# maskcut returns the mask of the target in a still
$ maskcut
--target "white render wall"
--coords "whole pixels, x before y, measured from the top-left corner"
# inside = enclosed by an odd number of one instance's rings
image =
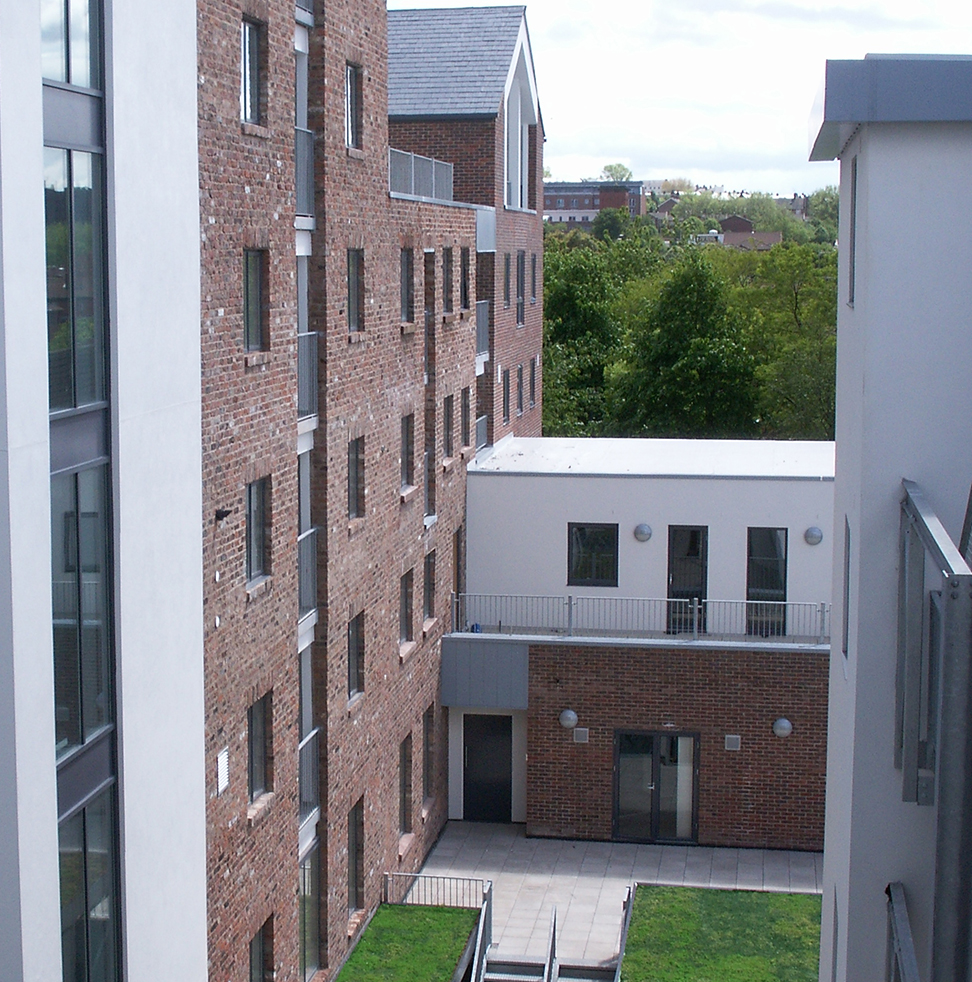
[[[61,974],[53,682],[46,303],[39,8],[38,0],[0,0],[0,979],[11,982],[59,979]]]
[[[113,378],[119,735],[125,922],[124,948],[129,982],[154,982],[159,979],[204,980],[207,976],[202,565],[201,417],[196,15],[194,0],[112,0],[108,12],[112,41],[108,62],[110,198],[114,231],[110,257],[113,329]]]
[[[968,183],[972,161],[972,124],[871,124],[862,128],[842,154],[840,243],[849,242],[850,160],[858,155],[857,286],[854,308],[847,306],[848,250],[841,251],[838,334],[837,449],[833,551],[834,602],[822,939],[820,980],[830,982],[833,959],[833,897],[837,896],[839,935],[836,980],[883,978],[886,930],[885,885],[894,880],[904,881],[922,978],[929,978],[936,809],[901,802],[901,773],[893,767],[899,507],[902,477],[919,482],[953,540],[958,541],[972,477],[972,253],[972,200],[953,191]],[[850,645],[846,663],[839,646],[844,514],[851,526]],[[921,186],[921,218],[902,233],[900,203],[913,188]]]
[[[575,595],[663,598],[667,596],[668,525],[708,525],[708,599],[746,600],[747,527],[788,527],[788,601],[813,603],[830,602],[833,482],[826,480],[683,478],[526,474],[510,474],[469,470],[467,478],[467,589],[470,594]],[[567,587],[567,522],[617,523],[619,527],[619,580],[617,588]],[[809,526],[822,528],[824,539],[820,545],[808,546],[803,535]],[[633,538],[634,527],[645,522],[654,530],[650,540],[643,543]]]

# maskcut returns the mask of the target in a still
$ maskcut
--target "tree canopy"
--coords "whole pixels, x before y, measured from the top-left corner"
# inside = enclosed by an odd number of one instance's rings
[[[633,176],[631,169],[622,163],[612,163],[604,166],[602,170],[602,179],[610,181],[621,182],[631,181]]]

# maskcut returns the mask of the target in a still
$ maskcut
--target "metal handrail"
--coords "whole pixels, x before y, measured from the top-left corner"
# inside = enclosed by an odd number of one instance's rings
[[[637,888],[637,883],[633,888],[629,886],[623,905],[624,912],[621,929],[617,961],[614,978],[614,982],[620,982],[622,963],[629,929],[632,916],[634,901],[634,895]]]
[[[486,881],[483,893],[483,899],[477,931],[477,936],[472,965],[473,965],[471,979],[475,982],[482,982],[486,969],[489,949],[492,943],[492,898],[493,886],[492,881]]]
[[[887,905],[888,931],[886,962],[886,982],[921,982],[914,945],[903,885],[899,882],[889,883],[885,891],[888,897]]]
[[[546,959],[543,976],[543,982],[552,982],[557,976],[557,968],[556,963],[557,959],[556,948],[557,920],[557,909],[555,904],[552,909],[547,948]]]
[[[462,594],[453,595],[453,630],[460,632],[514,634],[551,634],[571,637],[680,638],[779,640],[788,643],[827,644],[830,633],[830,604],[812,603],[654,598],[594,597],[520,595]]]
[[[447,876],[411,873],[399,873],[385,872],[383,882],[382,902],[397,905],[442,906],[469,909],[481,908],[487,883],[480,878]]]
[[[476,440],[476,449],[478,450],[486,446],[488,442],[488,419],[487,415],[481,415],[476,418],[476,428],[475,432]]]

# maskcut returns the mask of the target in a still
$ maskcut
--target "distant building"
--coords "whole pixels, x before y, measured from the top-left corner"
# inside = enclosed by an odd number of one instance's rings
[[[544,203],[543,216],[545,221],[560,224],[577,223],[588,228],[603,208],[627,209],[632,218],[647,214],[646,204],[649,192],[644,181],[613,182],[609,181],[589,181],[585,182],[547,182],[544,186]]]

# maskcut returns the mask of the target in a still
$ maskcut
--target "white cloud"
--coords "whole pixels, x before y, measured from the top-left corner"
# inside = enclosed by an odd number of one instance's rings
[[[868,52],[972,53],[972,5],[940,0],[884,0],[873,2],[826,0],[636,0],[626,3],[585,0],[528,0],[527,12],[546,134],[545,159],[555,178],[567,180],[596,175],[606,162],[625,161],[639,178],[687,176],[699,182],[785,194],[812,189],[836,181],[836,165],[807,163],[807,119],[828,58],[859,58]],[[456,6],[465,0],[388,0],[391,8]]]

